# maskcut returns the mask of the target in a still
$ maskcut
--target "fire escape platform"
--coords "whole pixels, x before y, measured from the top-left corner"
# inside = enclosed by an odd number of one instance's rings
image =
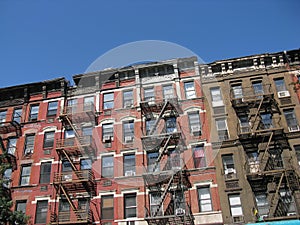
[[[8,122],[4,122],[0,123],[0,134],[6,134],[10,133],[15,132],[17,136],[21,136],[21,126],[18,122],[14,121],[10,121]]]

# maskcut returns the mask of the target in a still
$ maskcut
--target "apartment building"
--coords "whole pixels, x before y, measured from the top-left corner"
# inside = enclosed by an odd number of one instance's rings
[[[29,224],[101,224],[105,225],[158,224],[223,224],[219,194],[224,197],[217,181],[219,170],[215,167],[213,146],[211,140],[207,102],[202,87],[199,66],[195,57],[135,65],[117,69],[111,69],[73,76],[74,86],[63,78],[0,89],[0,121],[1,145],[4,153],[8,155],[12,166],[4,174],[6,179],[10,180],[9,189],[14,204],[13,210],[22,211],[30,216]]]
[[[268,54],[262,54],[213,62],[207,65],[200,65],[200,71],[202,87],[207,99],[206,104],[207,114],[211,115],[210,118],[213,152],[217,152],[215,161],[220,201],[224,224],[242,224],[260,222],[260,224],[299,224],[300,191],[299,186],[300,121],[299,90],[300,65],[299,50],[291,50],[291,51]]]

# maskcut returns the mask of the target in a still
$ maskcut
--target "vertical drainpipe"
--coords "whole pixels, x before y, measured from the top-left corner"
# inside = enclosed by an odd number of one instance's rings
[[[173,63],[175,78],[174,78],[176,89],[176,93],[178,100],[179,100],[183,99],[181,98],[180,79],[179,73],[178,66],[177,62],[175,62]]]

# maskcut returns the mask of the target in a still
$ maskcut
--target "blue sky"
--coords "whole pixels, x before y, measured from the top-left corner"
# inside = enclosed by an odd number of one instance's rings
[[[120,45],[135,41],[148,40],[159,40],[171,42],[185,47],[194,52],[206,62],[268,52],[274,52],[299,48],[300,32],[300,0],[253,0],[249,1],[233,0],[109,0],[0,0],[0,87],[4,87],[56,78],[64,76],[70,81],[73,74],[83,73],[93,61],[106,52]]]

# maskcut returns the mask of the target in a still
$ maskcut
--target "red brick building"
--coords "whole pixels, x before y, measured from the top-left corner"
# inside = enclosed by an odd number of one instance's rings
[[[222,224],[222,219],[214,161],[214,155],[210,141],[209,122],[204,102],[197,59],[193,57],[138,65],[73,76],[75,85],[71,86],[64,78],[0,89],[0,117],[3,148],[14,160],[14,166],[5,172],[5,176],[11,180],[10,185],[11,195],[14,202],[14,210],[20,210],[30,216],[30,224],[144,224]]]

